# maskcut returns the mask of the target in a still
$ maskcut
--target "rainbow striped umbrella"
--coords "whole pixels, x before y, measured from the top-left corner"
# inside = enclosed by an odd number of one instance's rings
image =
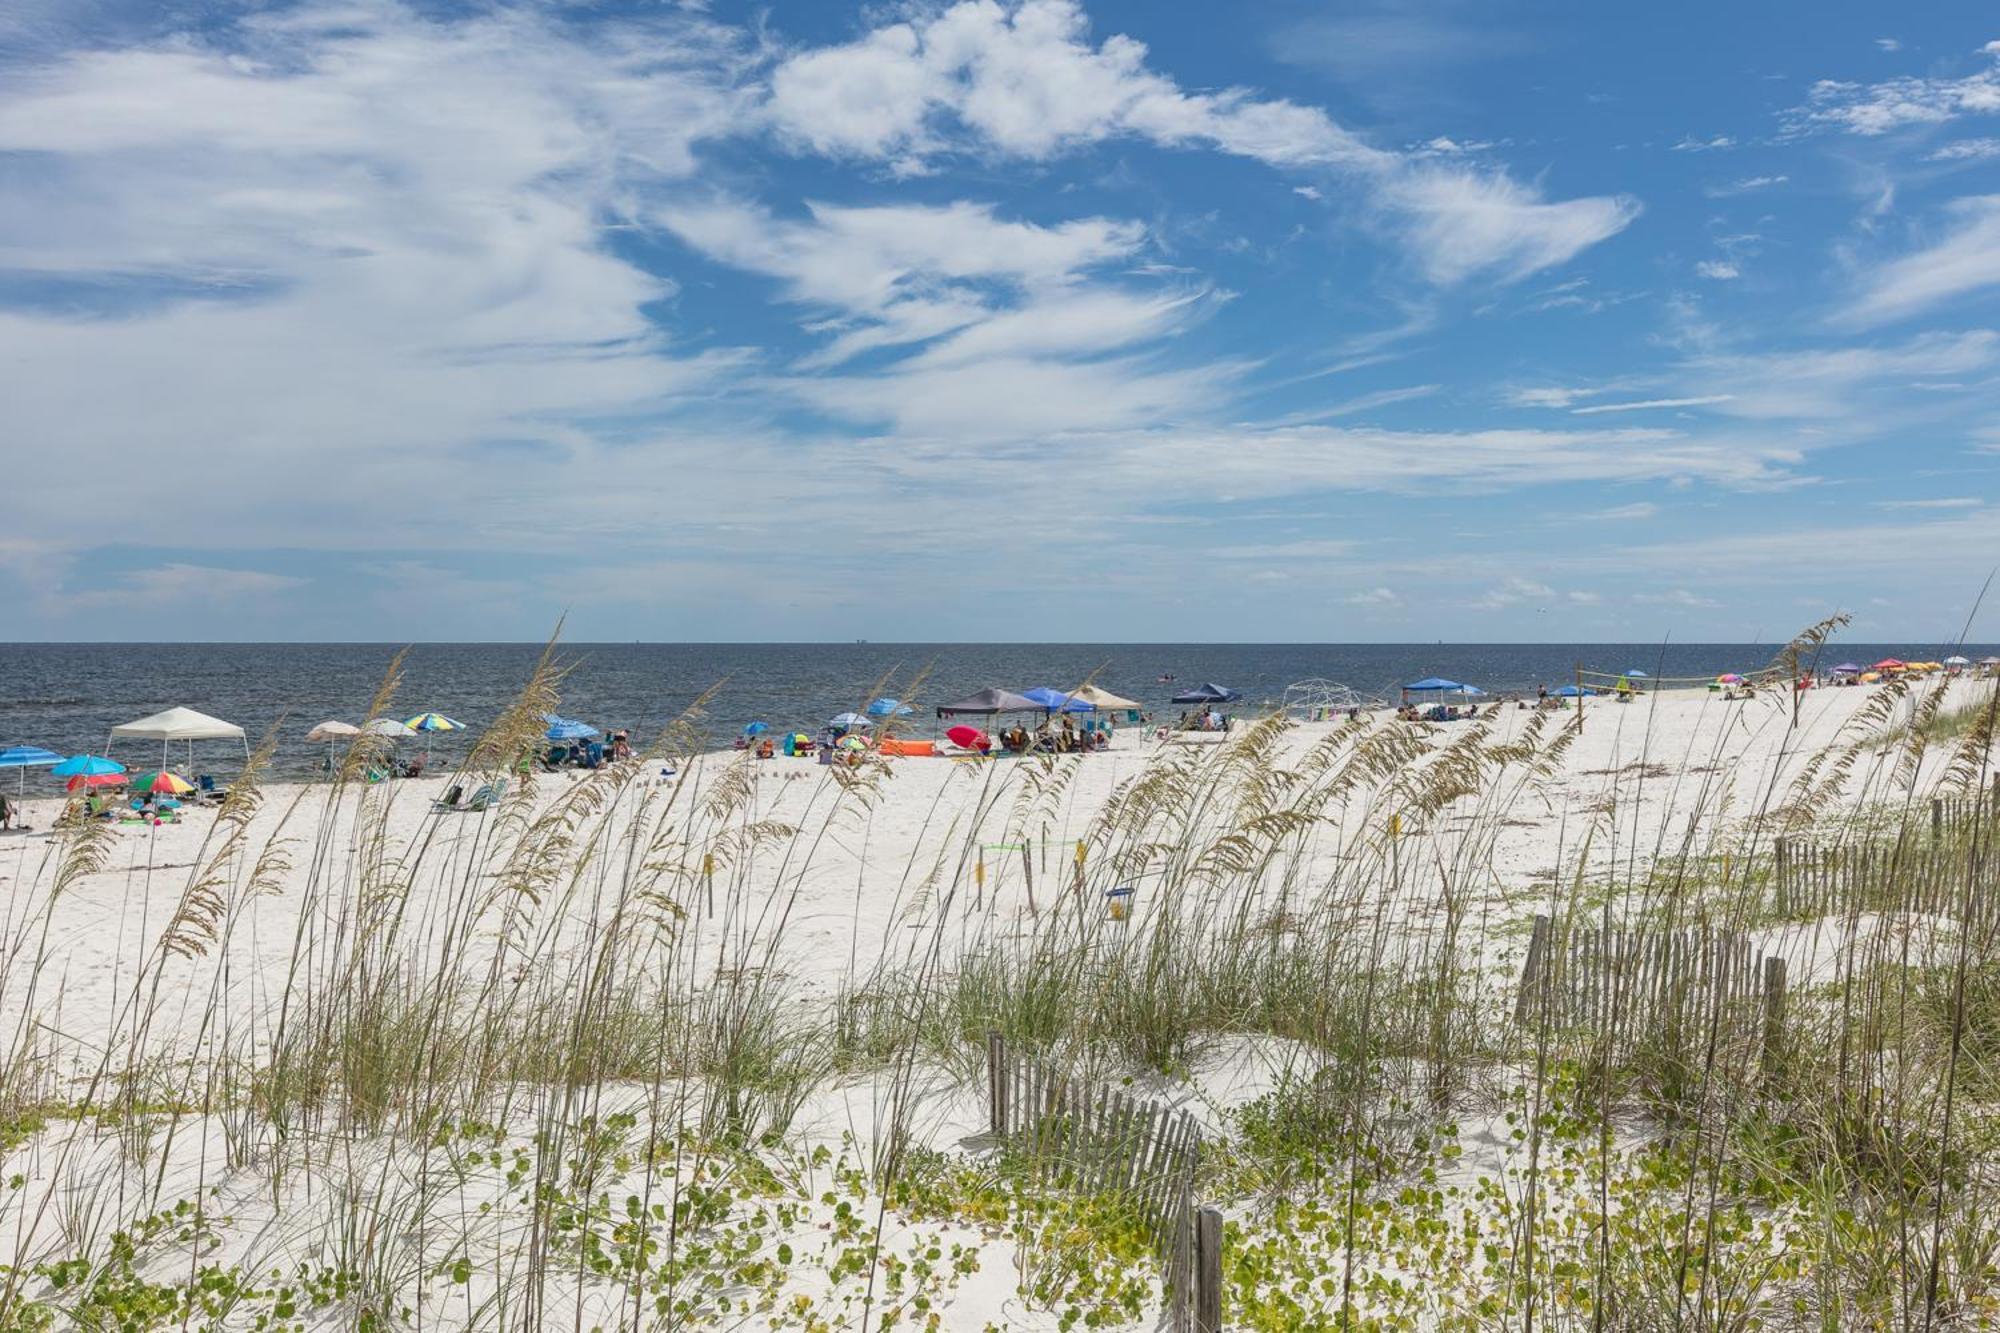
[[[417,732],[437,732],[463,729],[463,724],[440,713],[434,712],[424,712],[406,721],[404,725]]]
[[[164,794],[183,795],[195,790],[194,785],[170,772],[159,771],[140,778],[132,783],[132,790],[139,792],[160,795]]]

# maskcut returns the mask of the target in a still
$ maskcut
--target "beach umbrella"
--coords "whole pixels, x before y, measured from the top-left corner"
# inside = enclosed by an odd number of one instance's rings
[[[66,790],[73,792],[89,789],[122,786],[129,780],[123,772],[109,773],[99,773],[78,774],[69,778],[66,784]]]
[[[558,718],[549,725],[545,734],[549,740],[582,740],[592,738],[601,734],[598,729],[584,722]]]
[[[1649,674],[1641,670],[1633,669],[1629,669],[1621,674],[1630,679],[1649,679]]]
[[[157,795],[183,795],[195,790],[194,785],[172,773],[163,770],[142,777],[132,783],[132,790]]]
[[[1439,691],[1456,690],[1461,688],[1460,683],[1439,677],[1431,677],[1404,685],[1402,688],[1407,691]]]
[[[1171,702],[1177,704],[1212,703],[1225,703],[1242,699],[1241,691],[1211,683],[1205,683],[1173,696]]]
[[[1956,666],[1971,665],[1970,659],[1961,655],[1952,655],[1943,659],[1943,665],[1950,666]]]
[[[1989,655],[1979,660],[1981,665],[2000,665],[2000,656]]]
[[[328,720],[316,725],[305,735],[305,739],[312,742],[323,741],[333,741],[339,738],[350,737],[361,734],[361,728],[338,720]]]
[[[1717,678],[1718,683],[1731,685],[1743,683],[1745,678],[1739,673],[1722,673]]]
[[[67,778],[81,776],[87,777],[125,774],[125,766],[107,758],[85,754],[79,754],[63,760],[51,768],[51,775]]]
[[[1889,671],[1905,669],[1907,664],[1902,660],[1891,658],[1886,658],[1874,664],[1872,669],[1878,671]]]
[[[1568,684],[1550,692],[1552,697],[1572,698],[1593,696],[1596,692],[1586,687],[1580,687],[1574,684]]]
[[[463,729],[463,724],[442,714],[434,712],[424,712],[406,721],[404,725],[417,732],[439,732]]]
[[[743,735],[750,737],[757,737],[772,730],[769,724],[760,720],[755,720],[746,724],[743,729]]]
[[[1859,664],[1849,662],[1836,665],[1831,669],[1833,674],[1859,674],[1863,669]]]
[[[991,745],[990,737],[981,729],[968,725],[958,725],[948,729],[945,735],[953,744],[966,749],[984,749]]]
[[[904,704],[897,699],[888,697],[874,699],[865,710],[870,715],[876,717],[903,716],[911,714],[915,711],[911,706]]]
[[[0,768],[15,767],[21,769],[20,788],[24,794],[26,771],[28,767],[56,765],[62,761],[62,756],[39,747],[24,745],[19,745],[0,750]]]
[[[857,728],[866,728],[872,725],[870,719],[860,714],[852,712],[844,712],[829,720],[827,725],[836,730],[845,731]]]
[[[416,734],[412,729],[402,722],[391,718],[379,718],[368,721],[361,729],[365,734],[382,738],[399,739],[410,737]]]

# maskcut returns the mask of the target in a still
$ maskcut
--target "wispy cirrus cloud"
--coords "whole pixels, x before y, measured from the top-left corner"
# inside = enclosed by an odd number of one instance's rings
[[[1947,233],[1933,244],[1879,266],[1865,276],[1860,293],[1840,315],[1848,324],[1868,326],[1901,320],[1956,299],[2000,285],[2000,194],[1954,200],[1947,212],[1953,223]]]

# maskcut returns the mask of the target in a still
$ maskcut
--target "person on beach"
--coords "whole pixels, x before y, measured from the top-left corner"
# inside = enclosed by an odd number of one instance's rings
[[[19,804],[12,798],[4,794],[0,794],[0,830],[27,829],[24,814]]]

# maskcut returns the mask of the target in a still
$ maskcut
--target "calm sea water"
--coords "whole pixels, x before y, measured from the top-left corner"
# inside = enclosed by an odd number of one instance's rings
[[[641,740],[675,717],[704,689],[720,685],[708,722],[719,741],[752,719],[813,730],[835,713],[864,706],[879,683],[921,705],[915,728],[928,729],[933,706],[984,687],[1072,686],[1094,673],[1098,684],[1161,709],[1178,689],[1209,680],[1243,690],[1249,706],[1278,701],[1291,682],[1315,676],[1390,695],[1398,683],[1438,674],[1499,693],[1564,683],[1577,665],[1609,671],[1637,668],[1656,676],[1698,676],[1765,665],[1770,646],[1707,644],[1397,644],[1329,645],[1044,644],[944,645],[850,643],[818,645],[576,644],[563,650],[578,665],[567,681],[562,712],[605,728],[628,727]],[[280,724],[279,771],[309,774],[326,751],[303,740],[303,733],[327,717],[358,722],[396,648],[364,644],[20,644],[0,646],[0,745],[37,744],[62,753],[103,750],[110,727],[179,703],[242,725],[253,739]],[[541,648],[523,644],[416,645],[408,654],[396,716],[434,709],[479,728],[529,674]],[[1871,662],[1885,656],[1937,659],[1956,651],[1975,659],[1995,651],[1992,646],[1839,644],[1825,662]],[[229,746],[211,742],[196,746],[197,767],[228,768]],[[457,748],[451,737],[437,737],[432,752],[447,761]],[[143,764],[142,746],[128,742],[114,753]]]

